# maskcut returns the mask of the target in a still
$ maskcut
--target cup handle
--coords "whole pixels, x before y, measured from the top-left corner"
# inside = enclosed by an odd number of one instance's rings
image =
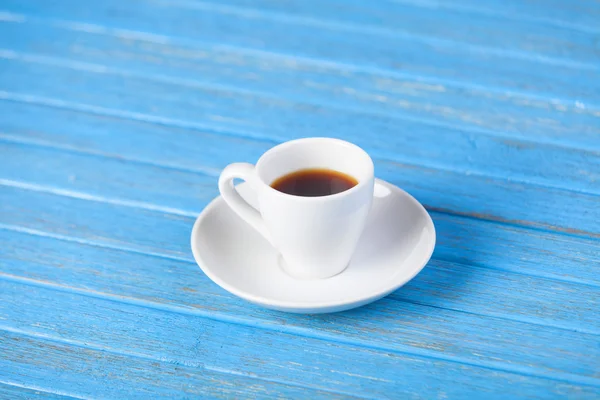
[[[259,179],[256,173],[254,165],[247,163],[234,163],[229,165],[221,172],[218,183],[220,194],[230,208],[242,218],[247,223],[255,229],[268,241],[272,244],[271,237],[264,222],[260,213],[243,199],[234,187],[233,180],[236,178],[244,180],[254,191],[258,190],[260,183]]]

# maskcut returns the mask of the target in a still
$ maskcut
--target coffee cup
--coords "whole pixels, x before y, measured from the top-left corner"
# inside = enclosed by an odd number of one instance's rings
[[[323,279],[339,274],[348,266],[366,223],[367,217],[372,204],[374,184],[374,165],[369,155],[360,147],[342,140],[330,138],[304,138],[283,143],[272,148],[263,154],[255,165],[247,163],[236,163],[228,165],[222,172],[219,179],[219,189],[222,197],[231,209],[263,236],[280,254],[280,266],[291,276],[301,279]],[[345,190],[331,194],[306,196],[286,193],[271,187],[275,181],[290,174],[310,170],[330,171],[354,179],[355,184]],[[258,209],[253,208],[239,195],[234,186],[234,179],[242,179],[254,191],[258,200]]]

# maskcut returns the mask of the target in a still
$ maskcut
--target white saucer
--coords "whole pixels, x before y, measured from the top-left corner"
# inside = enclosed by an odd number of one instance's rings
[[[248,301],[268,308],[295,313],[323,313],[341,311],[357,307],[381,298],[405,284],[422,270],[430,258],[434,249],[436,238],[433,222],[423,206],[410,195],[393,185],[381,180],[376,180],[373,206],[364,232],[348,269],[333,277],[321,280],[298,280],[286,274],[278,265],[278,252],[252,228],[241,219],[228,207],[220,196],[213,200],[201,213],[194,225],[191,238],[192,250],[196,261],[207,276],[224,289]],[[239,193],[256,208],[256,199],[248,186],[243,183],[236,187]]]

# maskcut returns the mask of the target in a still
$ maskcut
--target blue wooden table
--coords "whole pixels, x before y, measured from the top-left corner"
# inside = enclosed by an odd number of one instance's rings
[[[308,0],[97,0],[1,0],[0,15],[0,398],[214,398],[483,398],[490,399],[541,398],[600,399],[600,3],[595,0],[380,0],[376,1]],[[316,316],[286,314],[255,307],[220,289],[201,272],[191,256],[189,235],[196,215],[218,194],[216,180],[221,168],[234,161],[254,162],[263,151],[287,139],[323,135],[343,138],[363,146],[375,159],[376,175],[407,190],[426,206],[436,224],[438,243],[432,261],[412,282],[376,303],[348,312]]]

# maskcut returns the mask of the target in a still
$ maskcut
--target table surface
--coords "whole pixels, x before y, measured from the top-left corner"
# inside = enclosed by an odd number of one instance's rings
[[[396,1],[240,0],[158,0],[44,1],[2,0],[0,12],[0,398],[156,398],[160,397],[289,398],[600,398],[600,2],[593,0],[400,0]],[[263,151],[287,139],[318,135],[340,137],[363,146],[375,158],[376,175],[408,191],[426,206],[437,228],[438,242],[432,261],[412,282],[378,302],[349,312],[317,316],[295,315],[261,309],[225,292],[207,278],[193,260],[188,240],[195,217],[217,193],[218,172],[231,161],[255,161]]]

